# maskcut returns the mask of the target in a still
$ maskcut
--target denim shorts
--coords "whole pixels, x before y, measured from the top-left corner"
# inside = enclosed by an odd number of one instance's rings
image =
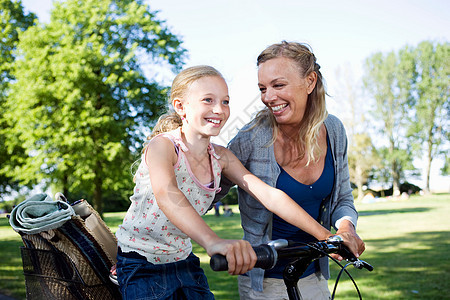
[[[119,250],[117,257],[117,272],[118,280],[123,299],[141,300],[146,299],[214,299],[214,296],[209,289],[206,276],[200,266],[199,258],[192,253],[184,260],[176,262],[164,264],[153,264],[149,262],[142,256],[134,252],[130,255]]]

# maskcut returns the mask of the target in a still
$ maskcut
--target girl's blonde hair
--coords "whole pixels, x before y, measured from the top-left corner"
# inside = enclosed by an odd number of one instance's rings
[[[300,153],[307,153],[308,157],[306,166],[312,161],[316,161],[320,158],[321,151],[318,144],[318,137],[321,125],[328,116],[326,108],[325,99],[326,94],[324,80],[320,71],[320,67],[309,45],[295,42],[290,42],[282,41],[281,43],[271,45],[261,52],[257,59],[258,68],[262,63],[278,57],[285,57],[291,59],[296,65],[301,77],[305,78],[312,72],[317,73],[317,82],[315,88],[308,96],[306,108],[298,133],[298,142],[297,146]],[[256,114],[256,124],[268,120],[273,130],[273,136],[271,144],[275,143],[279,130],[278,125],[271,111],[267,107]],[[298,159],[304,158],[301,155]]]
[[[180,72],[174,79],[172,84],[169,102],[170,104],[176,98],[183,98],[186,94],[191,84],[196,81],[204,77],[210,77],[217,76],[223,78],[222,74],[214,68],[210,66],[204,65],[200,65],[187,68]],[[182,126],[182,119],[176,112],[172,111],[165,114],[160,117],[157,122],[152,131],[151,135],[147,138],[147,142],[155,136],[161,133],[167,132],[178,128]]]

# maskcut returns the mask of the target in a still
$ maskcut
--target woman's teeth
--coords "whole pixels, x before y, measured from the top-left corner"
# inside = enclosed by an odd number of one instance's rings
[[[215,124],[220,124],[221,121],[220,120],[208,119],[206,120],[209,122],[211,122]]]
[[[282,109],[288,105],[286,104],[282,104],[280,105],[279,105],[271,107],[272,111],[275,112],[276,112]]]

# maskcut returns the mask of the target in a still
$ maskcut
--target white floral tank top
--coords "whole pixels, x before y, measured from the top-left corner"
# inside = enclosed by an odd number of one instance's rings
[[[171,223],[158,206],[153,193],[150,180],[148,167],[145,161],[145,152],[136,173],[134,193],[130,198],[131,204],[121,225],[116,233],[118,244],[122,252],[134,251],[147,258],[149,262],[156,264],[168,263],[184,259],[191,253],[192,249],[190,238]],[[180,129],[160,134],[172,140],[178,152],[178,160],[174,167],[177,182],[179,188],[200,215],[205,214],[210,206],[215,196],[220,190],[221,167],[218,161],[219,157],[215,152],[212,144],[208,146],[214,179],[211,187],[207,187],[200,183],[191,170],[184,152],[189,151],[182,141]]]

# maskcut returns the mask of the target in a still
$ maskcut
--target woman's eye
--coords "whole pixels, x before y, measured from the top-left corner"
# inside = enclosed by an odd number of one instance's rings
[[[229,105],[229,100],[224,100],[221,102],[225,105]]]
[[[263,93],[266,91],[266,88],[261,88],[263,87],[259,88],[260,92]]]
[[[275,84],[274,87],[276,88],[280,88],[284,86],[284,84]]]
[[[202,100],[208,103],[211,103],[213,100],[210,98],[205,98]]]

